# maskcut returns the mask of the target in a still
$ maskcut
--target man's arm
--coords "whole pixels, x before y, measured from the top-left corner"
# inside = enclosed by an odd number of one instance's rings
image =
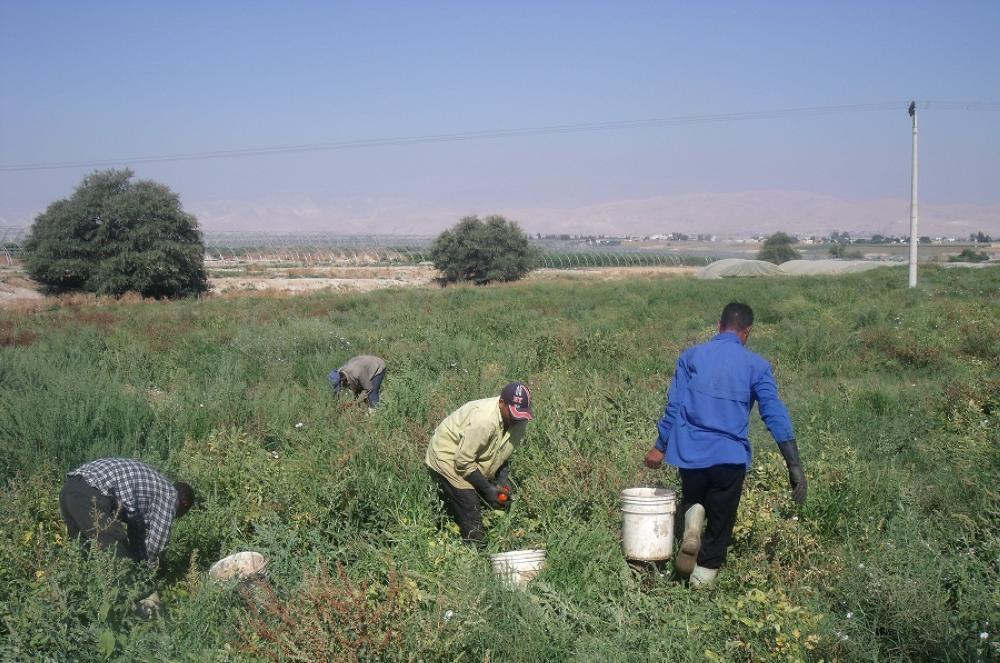
[[[806,500],[807,482],[802,466],[791,420],[785,405],[779,396],[776,382],[769,364],[765,362],[752,387],[752,397],[757,400],[761,418],[765,423],[778,446],[787,466],[794,501],[800,504]]]
[[[454,465],[457,473],[464,478],[478,469],[478,461],[489,446],[490,438],[493,431],[483,426],[472,426],[465,431],[459,444],[454,457]]]
[[[786,407],[778,393],[778,388],[770,364],[762,361],[762,366],[755,368],[755,378],[751,388],[751,397],[757,401],[760,415],[775,441],[780,443],[795,439],[795,435],[790,417]]]
[[[169,490],[165,489],[154,498],[148,513],[143,514],[146,532],[145,541],[145,553],[147,562],[152,566],[157,566],[159,556],[167,546],[170,538],[172,524],[176,515],[177,503],[176,489],[169,485]]]
[[[658,423],[658,436],[653,447],[646,455],[644,461],[646,466],[652,469],[656,469],[662,466],[667,448],[670,430],[675,424],[679,413],[689,376],[684,355],[683,353],[677,361],[674,374],[667,395],[667,404],[663,415]]]
[[[658,437],[654,448],[666,453],[669,432],[676,423],[683,402],[683,398],[686,393],[689,376],[685,355],[683,353],[677,361],[674,375],[667,395],[668,401],[663,415],[658,424]]]
[[[501,508],[502,504],[499,500],[499,493],[497,487],[484,476],[478,466],[478,461],[488,447],[493,430],[485,426],[474,426],[466,431],[456,452],[454,461],[456,470],[464,479],[471,483],[482,498],[491,506],[495,508]]]

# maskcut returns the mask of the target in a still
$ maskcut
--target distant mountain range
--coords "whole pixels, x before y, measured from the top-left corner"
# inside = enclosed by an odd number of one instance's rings
[[[856,235],[909,235],[909,200],[896,199],[850,200],[824,194],[782,190],[760,190],[734,193],[694,193],[621,200],[577,206],[536,206],[498,205],[488,208],[457,203],[435,203],[413,199],[361,198],[342,199],[294,196],[204,201],[185,201],[185,209],[196,215],[207,233],[236,232],[279,234],[302,233],[344,234],[396,234],[429,235],[438,233],[468,214],[500,214],[518,221],[528,233],[604,234],[608,235],[685,233],[741,236],[782,230],[806,236],[844,230]],[[964,237],[979,231],[1000,237],[1000,204],[939,204],[921,203],[919,235]],[[32,219],[0,219],[0,226],[29,226]]]
[[[909,231],[909,201],[889,198],[855,201],[822,194],[780,190],[763,190],[734,193],[700,193],[658,196],[568,207],[517,206],[477,209],[454,204],[434,204],[415,200],[367,199],[264,198],[256,200],[224,200],[190,204],[185,207],[198,217],[203,229],[209,232],[241,231],[275,233],[315,232],[344,234],[435,234],[469,214],[500,214],[518,221],[528,233],[610,234],[709,233],[723,236],[773,232],[779,229],[804,235],[824,234],[837,230],[860,234],[907,235]],[[1000,236],[1000,204],[921,204],[919,234],[964,237],[979,231]]]

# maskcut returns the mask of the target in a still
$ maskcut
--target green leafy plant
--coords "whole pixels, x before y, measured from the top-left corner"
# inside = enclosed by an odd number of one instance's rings
[[[435,267],[441,274],[440,281],[445,284],[463,281],[470,281],[478,285],[494,282],[514,281],[520,279],[537,266],[540,255],[539,251],[530,245],[527,237],[516,223],[501,216],[489,216],[482,220],[475,216],[464,217],[454,228],[441,233],[435,240],[430,251],[430,257]]]
[[[798,259],[802,256],[791,246],[799,241],[794,237],[786,233],[780,231],[768,236],[757,255],[756,259],[779,264],[792,260]]]
[[[294,297],[249,297],[167,301],[61,299],[36,312],[0,311],[0,330],[33,335],[34,341],[0,348],[0,660],[224,661],[294,659],[295,651],[321,652],[342,637],[344,657],[437,661],[704,660],[989,660],[996,657],[1000,540],[996,529],[1000,394],[995,368],[1000,324],[988,295],[1000,290],[1000,269],[956,270],[927,266],[919,290],[908,290],[903,267],[836,278],[717,282],[646,277],[586,284],[577,279],[530,280],[495,288],[395,289],[366,294],[318,293]],[[729,557],[714,590],[694,593],[663,569],[633,567],[622,558],[619,491],[639,484],[679,488],[675,472],[642,469],[678,352],[713,335],[720,309],[729,300],[747,301],[758,314],[749,346],[770,360],[794,422],[811,491],[802,508],[789,501],[787,472],[764,426],[753,417],[754,455]],[[513,497],[509,511],[489,513],[487,553],[544,547],[549,566],[524,592],[512,593],[495,580],[489,559],[460,543],[422,463],[430,433],[445,415],[467,400],[492,395],[513,378],[533,386],[536,418],[512,458]],[[198,506],[176,523],[160,570],[133,583],[126,566],[67,542],[56,499],[66,470],[88,459],[110,455],[135,456],[196,487]],[[378,413],[335,406],[325,375],[352,355],[371,350],[390,364]],[[267,555],[270,595],[207,580],[207,568],[221,556],[252,549]],[[164,600],[160,619],[146,622],[131,615],[132,599],[150,582]]]
[[[989,255],[984,251],[978,251],[978,252],[971,248],[964,248],[960,253],[949,257],[949,262],[985,262],[989,260]]]
[[[24,247],[26,268],[30,275],[53,292],[80,290],[118,296],[130,291],[156,298],[196,295],[207,290],[207,280],[203,265],[204,247],[196,219],[182,210],[178,196],[165,186],[148,180],[132,181],[131,170],[106,170],[87,175],[70,198],[57,201],[35,219]]]

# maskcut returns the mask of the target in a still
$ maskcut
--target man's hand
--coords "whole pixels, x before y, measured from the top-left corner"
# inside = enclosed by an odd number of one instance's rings
[[[807,481],[801,465],[791,465],[788,468],[790,482],[792,490],[792,496],[794,501],[799,504],[804,504],[807,492]]]
[[[503,494],[496,485],[489,483],[484,490],[479,491],[481,496],[488,505],[494,509],[503,509],[505,506],[505,500],[501,500],[500,495]]]
[[[499,509],[503,507],[503,503],[499,499],[500,492],[497,486],[487,480],[480,470],[476,470],[466,477],[466,480],[473,485],[483,500],[490,506],[495,509]]]
[[[664,453],[658,449],[654,447],[646,455],[644,461],[646,467],[653,469],[660,469],[662,466],[664,458]]]
[[[779,443],[779,449],[785,461],[788,470],[793,499],[796,503],[801,504],[805,502],[807,491],[807,481],[801,463],[796,441],[794,439]]]
[[[510,485],[501,485],[497,484],[498,492],[498,500],[502,509],[507,510],[510,508],[512,493]]]
[[[509,461],[505,461],[496,474],[495,480],[497,485],[501,486],[505,485],[509,487],[510,483],[509,476],[509,472],[510,468]]]

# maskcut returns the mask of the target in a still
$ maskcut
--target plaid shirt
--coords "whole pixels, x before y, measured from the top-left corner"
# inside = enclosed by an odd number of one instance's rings
[[[144,558],[153,564],[169,542],[172,523],[176,515],[178,496],[173,484],[162,475],[143,463],[128,459],[111,458],[92,461],[68,473],[68,476],[78,476],[103,494],[116,501],[125,514],[128,524],[144,533]]]

